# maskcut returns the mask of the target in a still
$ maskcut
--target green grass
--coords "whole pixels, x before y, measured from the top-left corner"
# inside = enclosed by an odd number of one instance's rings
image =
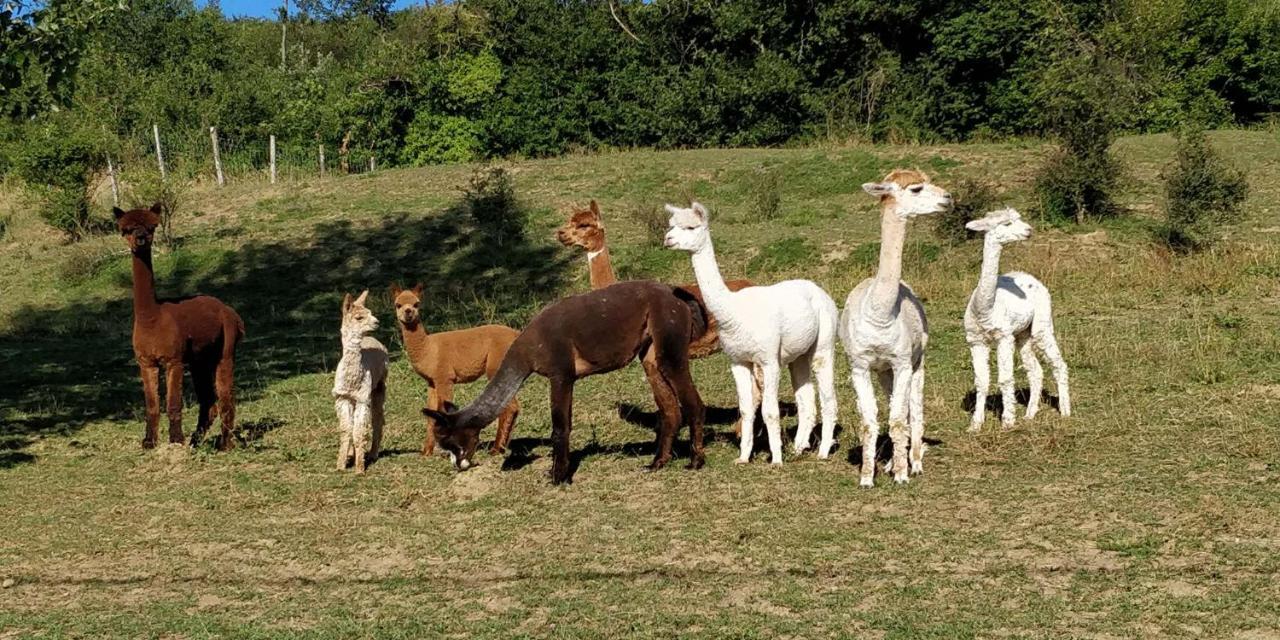
[[[1122,200],[1130,217],[1080,229],[1045,229],[1005,253],[1003,268],[1030,270],[1053,290],[1059,339],[1072,370],[1075,416],[1064,420],[1051,409],[1013,431],[968,435],[963,401],[972,381],[960,318],[980,262],[980,245],[940,243],[923,223],[909,230],[904,277],[924,300],[930,319],[926,473],[908,485],[860,490],[851,454],[855,408],[844,361],[840,363],[841,447],[831,462],[789,457],[786,466],[734,465],[733,388],[723,355],[696,362],[693,373],[713,418],[707,468],[642,474],[654,437],[642,419],[653,403],[638,367],[581,381],[576,390],[573,447],[581,462],[572,487],[549,487],[547,384],[534,378],[524,390],[513,455],[456,475],[444,460],[418,457],[425,386],[404,362],[384,294],[390,282],[426,285],[425,317],[434,331],[494,321],[520,325],[550,299],[588,288],[584,260],[550,237],[569,205],[599,199],[620,272],[691,283],[688,256],[653,247],[627,208],[697,197],[707,204],[725,277],[812,278],[839,300],[873,271],[879,245],[877,212],[859,186],[899,164],[926,168],[943,186],[966,177],[998,180],[1004,203],[1031,212],[1029,177],[1046,148],[1024,142],[1005,144],[619,153],[509,163],[531,221],[524,236],[490,248],[457,207],[471,167],[436,167],[275,185],[240,183],[192,188],[176,223],[181,245],[155,257],[162,294],[212,293],[239,309],[249,328],[238,362],[239,419],[249,436],[237,451],[140,450],[142,400],[131,355],[128,258],[115,236],[64,246],[11,191],[0,191],[0,216],[11,216],[0,252],[0,574],[0,637],[458,637],[952,638],[1271,637],[1280,631],[1280,339],[1276,276],[1280,269],[1280,148],[1272,132],[1219,132],[1214,144],[1250,173],[1247,217],[1213,253],[1178,258],[1151,241],[1163,193],[1157,176],[1173,154],[1167,135],[1123,139],[1118,151],[1134,168]],[[370,288],[392,353],[387,455],[362,478],[331,470],[337,436],[330,396],[341,292]],[[775,220],[753,219],[748,176],[762,166],[783,175]]]

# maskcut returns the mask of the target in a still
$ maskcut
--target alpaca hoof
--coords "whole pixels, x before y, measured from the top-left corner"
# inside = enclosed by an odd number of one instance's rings
[[[979,433],[982,429],[984,423],[978,422],[974,422],[967,428],[967,432],[974,434]]]
[[[900,484],[905,484],[909,482],[909,475],[904,471],[899,474],[895,474],[894,479],[895,483]]]
[[[488,451],[489,455],[494,456],[498,456],[503,455],[507,452],[504,447],[492,446]]]
[[[153,449],[157,446],[155,440],[144,439],[141,443],[142,449]]]
[[[751,462],[750,458],[744,458],[740,457],[733,462],[737,465],[743,465],[748,464]]]
[[[1002,430],[1006,431],[1010,431],[1015,429],[1016,425],[1016,421],[1012,420],[1007,421],[1002,421],[1001,426]]]
[[[1060,415],[1064,417],[1069,417],[1071,416],[1071,412],[1070,408],[1067,408],[1060,411]]]
[[[874,487],[874,481],[872,477],[868,476],[864,476],[860,478],[859,487],[870,488]]]
[[[779,468],[783,465],[783,461],[780,457],[773,459],[771,459],[770,464],[770,468]]]
[[[690,461],[686,467],[687,470],[699,470],[705,466],[705,458],[701,455],[697,455]]]
[[[917,475],[923,473],[923,466],[922,461],[912,461],[911,464],[910,473],[913,475]]]

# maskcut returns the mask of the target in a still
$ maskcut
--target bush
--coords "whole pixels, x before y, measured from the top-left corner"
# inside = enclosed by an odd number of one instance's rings
[[[638,204],[628,208],[627,215],[640,226],[644,234],[645,243],[650,246],[657,247],[663,247],[668,229],[669,216],[662,205],[652,204]]]
[[[133,180],[131,198],[134,207],[149,207],[159,203],[161,224],[158,229],[160,242],[172,248],[176,242],[173,230],[173,220],[177,211],[183,203],[188,184],[172,177],[166,180],[162,179],[158,172],[149,172]]]
[[[29,187],[41,196],[40,215],[48,223],[74,240],[106,225],[103,221],[94,222],[90,216],[89,188],[92,177],[104,156],[105,142],[104,137],[74,123],[67,118],[60,118],[29,127],[25,141],[9,146],[12,151],[12,170]]]
[[[760,221],[770,221],[776,218],[780,211],[782,184],[782,172],[778,167],[762,167],[757,168],[750,173],[747,187],[749,202],[749,211],[753,220]]]
[[[965,178],[958,182],[951,192],[953,199],[952,209],[933,216],[933,232],[940,240],[952,244],[958,244],[976,236],[976,233],[964,227],[969,221],[983,217],[996,204],[998,193],[993,183]]]
[[[1166,225],[1161,231],[1164,240],[1169,246],[1182,251],[1194,251],[1212,246],[1221,238],[1224,225],[1238,221],[1242,214],[1242,205],[1248,193],[1248,183],[1245,173],[1226,162],[1213,150],[1202,130],[1192,129],[1180,134],[1174,162],[1165,172],[1166,208]]]
[[[482,155],[484,148],[481,138],[482,130],[478,124],[464,117],[420,112],[409,126],[401,153],[401,162],[415,166],[445,163],[460,163],[473,161]]]
[[[502,245],[506,240],[522,240],[528,212],[516,196],[514,185],[510,175],[504,168],[495,165],[476,168],[463,191],[463,199],[467,210],[481,235],[489,241]]]

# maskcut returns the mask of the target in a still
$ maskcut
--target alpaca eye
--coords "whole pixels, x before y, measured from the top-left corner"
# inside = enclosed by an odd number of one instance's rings
[[[920,193],[923,189],[922,185],[918,185],[910,188],[911,193]]]

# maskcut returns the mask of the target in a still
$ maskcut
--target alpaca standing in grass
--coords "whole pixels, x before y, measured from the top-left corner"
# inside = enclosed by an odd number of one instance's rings
[[[1030,394],[1025,417],[1030,420],[1038,413],[1043,385],[1043,369],[1036,355],[1037,349],[1050,361],[1058,391],[1060,413],[1065,416],[1070,416],[1070,398],[1067,366],[1059,350],[1054,332],[1050,292],[1040,281],[1027,273],[1015,272],[998,275],[1002,245],[1030,238],[1032,229],[1013,208],[988,213],[984,218],[968,222],[966,228],[985,234],[981,276],[965,310],[964,325],[974,367],[975,405],[969,430],[976,433],[983,426],[990,373],[989,363],[990,345],[994,341],[997,351],[998,384],[1002,395],[1002,425],[1011,429],[1015,421],[1014,350],[1019,352],[1029,380]]]
[[[221,416],[221,434],[217,442],[218,450],[229,450],[234,444],[234,361],[236,349],[246,333],[244,323],[234,310],[216,298],[201,295],[171,300],[156,299],[151,247],[160,221],[158,203],[149,209],[113,210],[118,229],[127,242],[132,255],[133,303],[134,316],[132,342],[136,360],[140,368],[146,405],[146,425],[142,448],[152,448],[157,444],[160,413],[160,369],[165,368],[165,397],[168,413],[170,443],[182,443],[183,369],[189,366],[199,409],[197,425],[189,444],[196,447],[215,416]]]
[[[864,190],[881,202],[881,243],[878,269],[874,277],[863,280],[848,296],[840,323],[841,338],[851,365],[851,375],[862,423],[861,443],[862,451],[861,486],[870,487],[874,484],[876,445],[879,435],[878,408],[871,377],[875,371],[889,400],[889,434],[893,443],[892,471],[896,482],[908,482],[908,434],[910,438],[910,473],[922,473],[924,419],[923,415],[924,355],[928,340],[926,313],[911,288],[901,281],[901,261],[907,222],[913,217],[941,212],[951,206],[951,194],[931,183],[926,175],[916,171],[899,169],[889,173],[882,182],[863,184]]]
[[[822,436],[818,457],[827,458],[834,442],[837,402],[834,386],[834,356],[838,310],[832,298],[815,283],[805,280],[789,280],[769,286],[753,286],[732,293],[720,275],[709,230],[709,214],[703,205],[694,201],[689,209],[665,205],[671,216],[665,242],[666,247],[691,252],[694,271],[708,309],[720,325],[720,342],[725,353],[731,358],[742,424],[739,463],[749,462],[753,447],[755,402],[754,369],[759,368],[762,381],[762,415],[765,422],[773,464],[782,464],[781,428],[778,401],[779,378],[782,365],[788,365],[795,390],[799,426],[794,443],[796,452],[807,450],[816,420],[815,392],[812,377],[816,374],[822,414]]]
[[[333,392],[340,431],[340,445],[336,464],[339,470],[345,469],[352,459],[357,473],[364,473],[367,462],[371,463],[378,458],[384,423],[384,404],[386,393],[386,381],[389,358],[386,349],[376,338],[366,335],[377,328],[378,320],[365,306],[367,289],[353,301],[349,293],[344,295],[341,326],[342,356],[336,368]]]
[[[586,209],[578,209],[572,212],[566,222],[557,231],[557,239],[566,247],[577,246],[586,251],[589,279],[592,289],[601,289],[617,282],[606,240],[605,229],[598,203],[593,198]],[[696,305],[691,310],[701,317],[705,330],[693,334],[689,347],[689,357],[694,360],[707,357],[720,351],[718,324],[714,316],[708,312],[699,285],[687,284],[676,287],[691,295]],[[738,279],[726,282],[729,291],[737,291],[754,285],[750,280]],[[755,396],[754,406],[759,407],[761,388],[761,373],[757,369],[754,374]],[[741,436],[741,419],[734,424],[735,435]]]
[[[502,325],[486,325],[460,330],[429,334],[422,322],[420,307],[423,286],[419,284],[405,291],[392,284],[391,292],[405,350],[413,368],[428,384],[427,409],[441,411],[452,401],[454,385],[476,381],[482,375],[492,381],[508,350],[520,332]],[[497,434],[490,450],[494,454],[502,453],[507,447],[520,407],[518,399],[512,399],[502,412],[498,420]],[[435,420],[427,418],[426,435],[421,453],[429,457],[434,451],[437,439]]]

